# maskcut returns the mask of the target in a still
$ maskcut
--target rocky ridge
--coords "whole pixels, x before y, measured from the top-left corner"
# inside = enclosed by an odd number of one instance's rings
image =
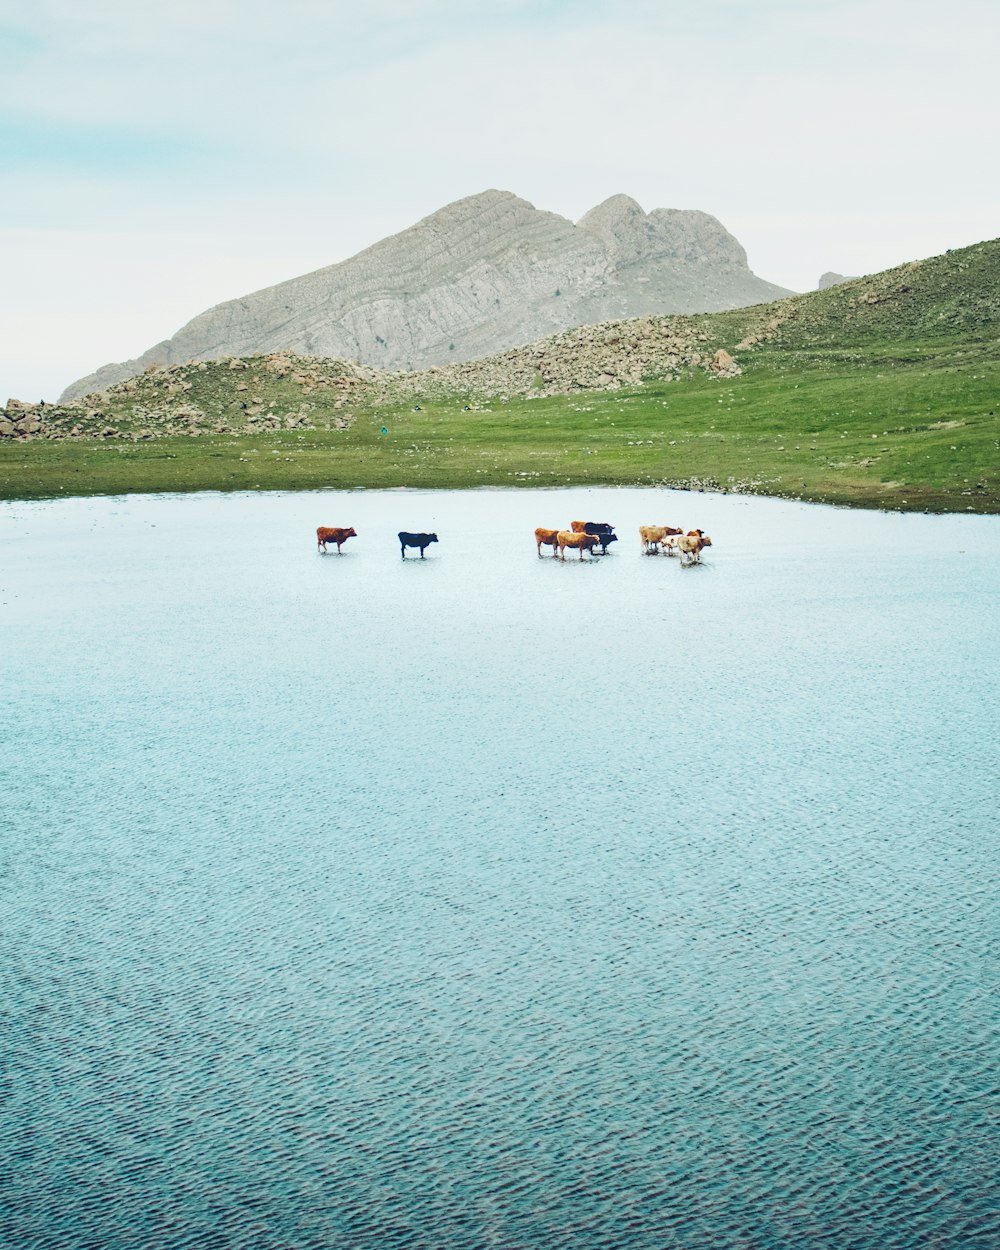
[[[873,344],[932,341],[996,342],[1000,316],[1000,240],[993,240],[774,303],[695,317],[643,317],[578,327],[479,360],[412,372],[388,372],[340,360],[275,353],[146,369],[142,374],[68,404],[38,405],[12,400],[0,412],[0,439],[153,438],[167,435],[250,434],[279,429],[344,429],[353,422],[355,410],[414,401],[417,396],[478,399],[526,397],[613,390],[653,379],[672,381],[697,370],[714,377],[734,377],[757,350],[795,352],[795,359]]]
[[[166,368],[195,361],[283,352],[353,361],[373,368],[413,371],[486,357],[572,327],[648,315],[688,314],[734,308],[772,300],[789,293],[757,277],[749,270],[745,251],[714,217],[699,211],[656,209],[647,214],[631,197],[617,194],[588,212],[577,223],[543,210],[508,192],[491,190],[456,202],[349,259],[207,310],[137,359],[107,366],[65,388],[61,403],[104,389],[154,366]]]
[[[37,405],[11,400],[0,412],[0,437],[60,439],[128,438],[135,441],[176,435],[255,434],[274,430],[347,428],[354,418],[353,408],[386,406],[423,397],[454,395],[477,399],[548,396],[589,390],[615,390],[654,377],[669,381],[695,368],[723,378],[739,374],[739,363],[691,318],[645,318],[577,328],[482,360],[412,372],[385,372],[347,362],[283,353],[146,369],[142,374],[68,404]]]

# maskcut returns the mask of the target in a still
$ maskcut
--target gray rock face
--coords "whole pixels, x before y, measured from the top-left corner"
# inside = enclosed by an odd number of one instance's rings
[[[853,280],[853,276],[846,276],[832,271],[828,271],[819,278],[817,289],[824,290],[841,283]]]
[[[105,388],[155,365],[164,367],[192,361],[284,351],[350,360],[378,368],[414,370],[484,357],[575,326],[645,315],[715,311],[774,300],[790,293],[758,278],[749,270],[744,250],[715,218],[698,211],[656,209],[648,214],[631,198],[618,194],[591,210],[576,224],[506,192],[492,190],[458,201],[347,260],[209,309],[135,360],[107,365],[66,388],[63,402]]]

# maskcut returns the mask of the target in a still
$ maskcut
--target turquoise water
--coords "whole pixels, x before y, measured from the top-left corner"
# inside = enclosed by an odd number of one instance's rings
[[[879,515],[779,502],[641,490],[452,493],[388,492],[72,500],[0,506],[3,1043],[0,1233],[13,1248],[401,1247],[993,1248],[1000,1237],[995,1184],[998,702],[1000,683],[1000,523],[994,518]],[[576,518],[616,522],[621,540],[602,561],[537,559],[531,530]],[[640,554],[639,523],[700,525],[715,539],[700,569]],[[399,560],[396,530],[437,530],[426,560]],[[343,557],[315,553],[317,524],[355,526]]]

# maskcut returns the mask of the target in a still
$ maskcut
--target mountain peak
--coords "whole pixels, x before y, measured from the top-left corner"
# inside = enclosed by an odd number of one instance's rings
[[[576,225],[505,190],[490,188],[448,204],[404,230],[343,261],[211,308],[135,360],[109,365],[67,387],[64,399],[76,398],[140,373],[148,367],[282,351],[354,361],[379,368],[412,370],[485,357],[574,326],[643,315],[706,312],[768,301],[790,293],[761,280],[748,269],[742,247],[716,220],[701,212],[655,209],[648,216],[633,198],[617,193],[591,209]]]
[[[442,214],[456,213],[461,214],[483,208],[491,208],[499,205],[510,206],[521,206],[533,209],[533,205],[511,192],[499,189],[491,188],[450,202],[430,215],[435,216]]]
[[[609,197],[588,211],[577,224],[584,227],[588,221],[630,219],[638,215],[644,217],[644,211],[635,199],[623,193],[619,193]]]

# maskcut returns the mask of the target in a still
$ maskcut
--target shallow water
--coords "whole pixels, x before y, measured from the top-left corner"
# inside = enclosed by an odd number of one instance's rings
[[[503,1247],[986,1248],[999,1240],[995,1170],[997,723],[1000,670],[1000,524],[995,518],[880,515],[763,500],[642,490],[244,495],[75,500],[0,506],[0,759],[5,1023],[0,1234],[19,1247]],[[602,561],[537,559],[531,530],[577,518],[616,522],[621,540]],[[701,526],[715,539],[700,569],[639,555],[638,524]],[[355,525],[343,557],[315,553],[316,524]],[[437,530],[428,558],[399,560],[396,530]]]

